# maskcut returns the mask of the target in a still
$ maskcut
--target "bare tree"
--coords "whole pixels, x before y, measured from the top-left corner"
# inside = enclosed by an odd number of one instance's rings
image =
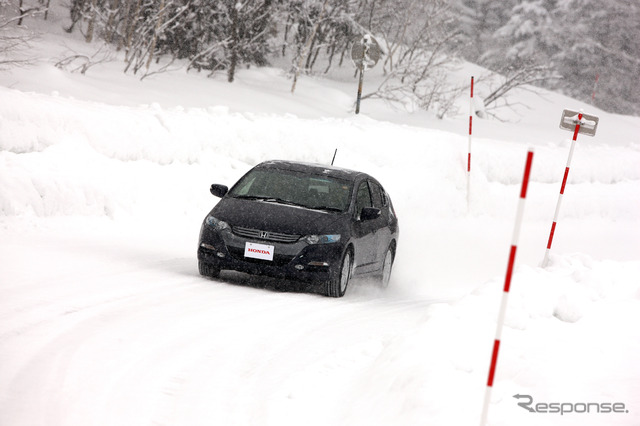
[[[168,28],[175,24],[186,10],[184,5],[178,6],[173,2],[166,2],[163,0],[156,7],[156,2],[152,0],[137,0],[135,7],[134,17],[129,28],[127,38],[127,48],[125,73],[131,68],[135,74],[144,66],[147,71],[143,77],[148,73],[151,62],[156,54],[158,40],[166,32]],[[138,19],[143,16],[147,19]]]
[[[284,15],[284,26],[281,52],[284,57],[288,47],[293,47],[293,52],[291,73],[294,77],[293,92],[297,78],[300,73],[311,73],[319,57],[324,56],[328,61],[323,73],[327,73],[333,64],[335,54],[340,54],[340,66],[345,53],[348,49],[352,40],[357,36],[368,32],[363,26],[358,23],[358,17],[364,0],[318,0],[314,1],[294,0],[285,3],[281,8],[280,13]]]
[[[324,0],[321,7],[320,12],[316,21],[311,30],[311,32],[304,45],[302,49],[299,48],[297,52],[297,56],[294,60],[294,66],[292,71],[294,76],[291,90],[291,94],[295,92],[297,81],[302,65],[302,63],[308,55],[310,49],[313,43],[315,43],[317,31],[323,18],[324,17],[328,0]]]
[[[18,19],[17,24],[18,26],[22,25],[22,22],[25,17],[32,16],[38,13],[44,13],[44,7],[41,5],[27,5],[24,0],[18,0]]]
[[[157,42],[158,37],[163,24],[166,10],[165,5],[165,0],[161,0],[154,33],[153,33],[148,55],[148,59],[146,63],[146,68],[148,72],[154,54]]]
[[[362,96],[362,99],[371,98],[379,98],[395,102],[409,102],[422,109],[438,109],[440,116],[444,114],[441,109],[448,110],[453,103],[452,98],[456,91],[449,88],[446,76],[455,65],[454,55],[459,34],[447,3],[442,0],[403,0],[399,3],[390,1],[381,2],[379,12],[382,37],[386,54],[383,64],[384,78],[375,90]]]
[[[76,26],[87,14],[89,10],[89,0],[71,0],[69,6],[71,25],[67,28],[64,29],[69,33],[73,32]]]
[[[18,9],[18,13],[14,16],[0,16],[0,70],[5,70],[13,67],[26,66],[34,61],[27,55],[29,48],[29,42],[36,36],[21,25],[22,20],[26,17],[32,16],[41,11],[33,9]],[[13,8],[9,1],[4,0],[0,2],[0,10]]]
[[[46,13],[46,8],[42,2],[36,2],[21,0],[0,0],[0,25],[3,27],[14,23],[18,26],[22,26],[23,20],[26,18]]]
[[[113,59],[113,55],[108,46],[105,44],[97,51],[93,55],[88,55],[73,53],[58,61],[55,65],[58,68],[66,70],[70,72],[79,72],[83,74],[92,67],[109,61]]]
[[[523,66],[514,66],[506,68],[497,72],[499,76],[499,84],[491,89],[491,91],[483,100],[485,107],[491,108],[496,106],[500,100],[505,100],[509,92],[516,88],[527,86],[535,85],[548,80],[554,77],[550,67],[546,65],[533,65]]]
[[[271,48],[269,43],[272,27],[271,23],[273,0],[248,1],[225,0],[226,9],[221,15],[223,19],[221,25],[225,42],[224,46],[226,61],[228,65],[227,70],[228,81],[233,82],[237,66],[241,64],[264,66],[268,63],[268,57]],[[228,25],[223,24],[228,21]]]

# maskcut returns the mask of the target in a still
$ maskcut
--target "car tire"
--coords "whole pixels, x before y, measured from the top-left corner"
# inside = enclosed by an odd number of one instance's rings
[[[381,275],[379,276],[379,280],[381,287],[386,288],[388,287],[392,270],[394,260],[395,256],[394,251],[391,245],[387,250],[385,257],[383,262]]]
[[[330,280],[327,284],[326,292],[328,297],[336,297],[336,298],[344,296],[350,280],[353,260],[353,256],[351,251],[347,250],[343,256],[341,265],[339,270],[335,277]]]
[[[215,278],[219,277],[220,273],[220,269],[215,267],[212,265],[208,263],[201,261],[198,262],[199,269],[199,273],[203,276],[212,277],[210,278]]]

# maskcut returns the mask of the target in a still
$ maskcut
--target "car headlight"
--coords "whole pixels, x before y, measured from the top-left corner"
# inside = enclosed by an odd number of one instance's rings
[[[304,237],[304,241],[310,244],[317,244],[334,243],[340,241],[341,235],[339,234],[331,234],[327,235],[309,235]]]
[[[229,229],[230,227],[228,223],[220,220],[211,215],[208,215],[205,220],[205,223],[209,226],[213,228],[218,231],[223,231],[221,230]]]

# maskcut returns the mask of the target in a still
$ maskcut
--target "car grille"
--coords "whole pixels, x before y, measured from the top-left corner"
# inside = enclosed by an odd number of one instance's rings
[[[246,228],[234,226],[232,230],[234,234],[247,238],[286,243],[293,243],[299,240],[301,236],[299,235],[288,234],[272,232],[268,232],[264,231]]]

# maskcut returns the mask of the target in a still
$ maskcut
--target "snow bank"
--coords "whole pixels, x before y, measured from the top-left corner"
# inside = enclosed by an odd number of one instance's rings
[[[312,120],[283,115],[230,113],[225,107],[164,109],[157,104],[135,107],[118,107],[45,95],[2,89],[5,101],[0,108],[4,123],[0,129],[0,143],[3,179],[10,184],[0,197],[0,212],[11,215],[32,212],[40,216],[79,214],[111,214],[148,192],[156,195],[160,186],[165,196],[156,198],[157,207],[166,206],[165,198],[186,205],[185,194],[192,199],[211,178],[230,183],[250,167],[267,159],[280,158],[330,163],[335,148],[339,149],[335,164],[372,172],[386,185],[402,209],[423,211],[429,215],[445,216],[466,214],[464,164],[465,158],[464,137],[446,132],[391,124],[362,117]],[[635,186],[640,177],[640,151],[600,144],[578,147],[571,171],[567,196],[572,198],[563,213],[570,217],[598,216],[613,220],[632,220],[640,204],[640,195]],[[507,196],[515,191],[522,174],[523,146],[481,139],[475,142],[472,186],[473,214],[499,216],[508,209]],[[568,146],[564,145],[538,147],[532,173],[532,197],[551,199],[563,172]],[[181,181],[185,172],[198,175],[204,181]],[[550,207],[540,211],[535,219],[548,218]],[[143,163],[145,170],[141,173],[132,162]],[[393,170],[405,172],[399,177]]]

